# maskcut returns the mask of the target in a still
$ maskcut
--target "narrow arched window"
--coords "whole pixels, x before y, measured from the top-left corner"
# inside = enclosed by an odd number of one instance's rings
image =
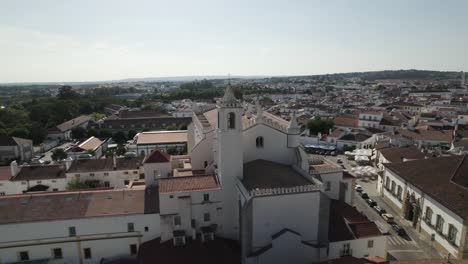
[[[264,144],[263,139],[263,137],[259,136],[261,137],[257,137],[256,140],[256,147],[258,148],[262,148]]]
[[[235,113],[231,112],[228,115],[228,128],[231,129],[235,129]]]

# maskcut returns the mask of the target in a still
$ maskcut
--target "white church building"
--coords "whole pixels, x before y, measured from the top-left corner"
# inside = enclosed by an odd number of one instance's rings
[[[20,195],[0,197],[0,229],[4,235],[0,236],[0,263],[41,259],[66,259],[68,263],[99,263],[101,259],[119,255],[137,255],[136,251],[147,242],[157,240],[163,243],[173,243],[174,248],[183,245],[190,247],[189,241],[208,241],[218,238],[238,241],[242,263],[314,263],[345,256],[364,257],[371,256],[386,257],[386,236],[381,233],[376,224],[360,213],[353,206],[354,178],[340,169],[337,165],[318,157],[310,158],[300,144],[300,128],[294,115],[289,122],[262,110],[257,103],[255,111],[249,111],[243,103],[236,99],[229,84],[224,96],[215,107],[193,106],[193,121],[188,128],[188,156],[172,156],[155,150],[142,161],[146,186],[138,186],[133,189]],[[17,242],[18,224],[24,230],[41,229],[36,232],[22,233]],[[10,210],[19,206],[31,206],[26,215],[18,210]],[[48,214],[44,216],[35,208],[40,204]],[[54,208],[45,209],[50,201],[55,201]],[[151,263],[171,263],[153,259]],[[117,242],[120,247],[114,248],[110,245]],[[159,253],[153,248],[152,253],[157,257]],[[78,213],[74,213],[73,206],[77,206]],[[58,237],[67,241],[53,240]]]

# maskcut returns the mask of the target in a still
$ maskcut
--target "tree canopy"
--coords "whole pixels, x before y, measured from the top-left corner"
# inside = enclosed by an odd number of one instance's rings
[[[322,119],[321,117],[317,116],[312,120],[311,120],[307,123],[307,127],[312,135],[317,135],[320,131],[320,133],[325,134],[329,132],[329,130],[333,128],[334,126],[334,124],[332,120],[328,119]]]

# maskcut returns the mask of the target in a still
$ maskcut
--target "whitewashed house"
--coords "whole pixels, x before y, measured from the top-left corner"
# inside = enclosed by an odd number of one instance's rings
[[[385,171],[383,177],[379,177],[377,188],[383,197],[406,219],[411,223],[416,230],[429,240],[433,237],[435,247],[447,257],[459,259],[466,259],[468,250],[467,228],[468,212],[468,177],[468,162],[464,155],[424,159],[394,163],[384,163]]]
[[[98,263],[104,258],[119,256],[136,256],[141,244],[159,236],[160,232],[159,217],[158,213],[159,209],[157,204],[145,204],[145,199],[157,201],[157,192],[153,192],[153,196],[143,188],[136,190],[119,190],[48,193],[29,195],[19,195],[7,196],[0,198],[0,249],[0,263],[32,262],[43,263],[70,263],[75,264]]]

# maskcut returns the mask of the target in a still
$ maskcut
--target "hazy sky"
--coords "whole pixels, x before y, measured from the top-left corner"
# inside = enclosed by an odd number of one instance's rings
[[[401,69],[468,70],[468,0],[386,0],[353,1],[349,0],[300,1],[252,0],[211,1],[197,0],[186,1],[57,0],[0,0],[0,82],[71,81],[86,81],[119,79],[131,77],[148,77],[206,75],[295,75],[391,69]]]

